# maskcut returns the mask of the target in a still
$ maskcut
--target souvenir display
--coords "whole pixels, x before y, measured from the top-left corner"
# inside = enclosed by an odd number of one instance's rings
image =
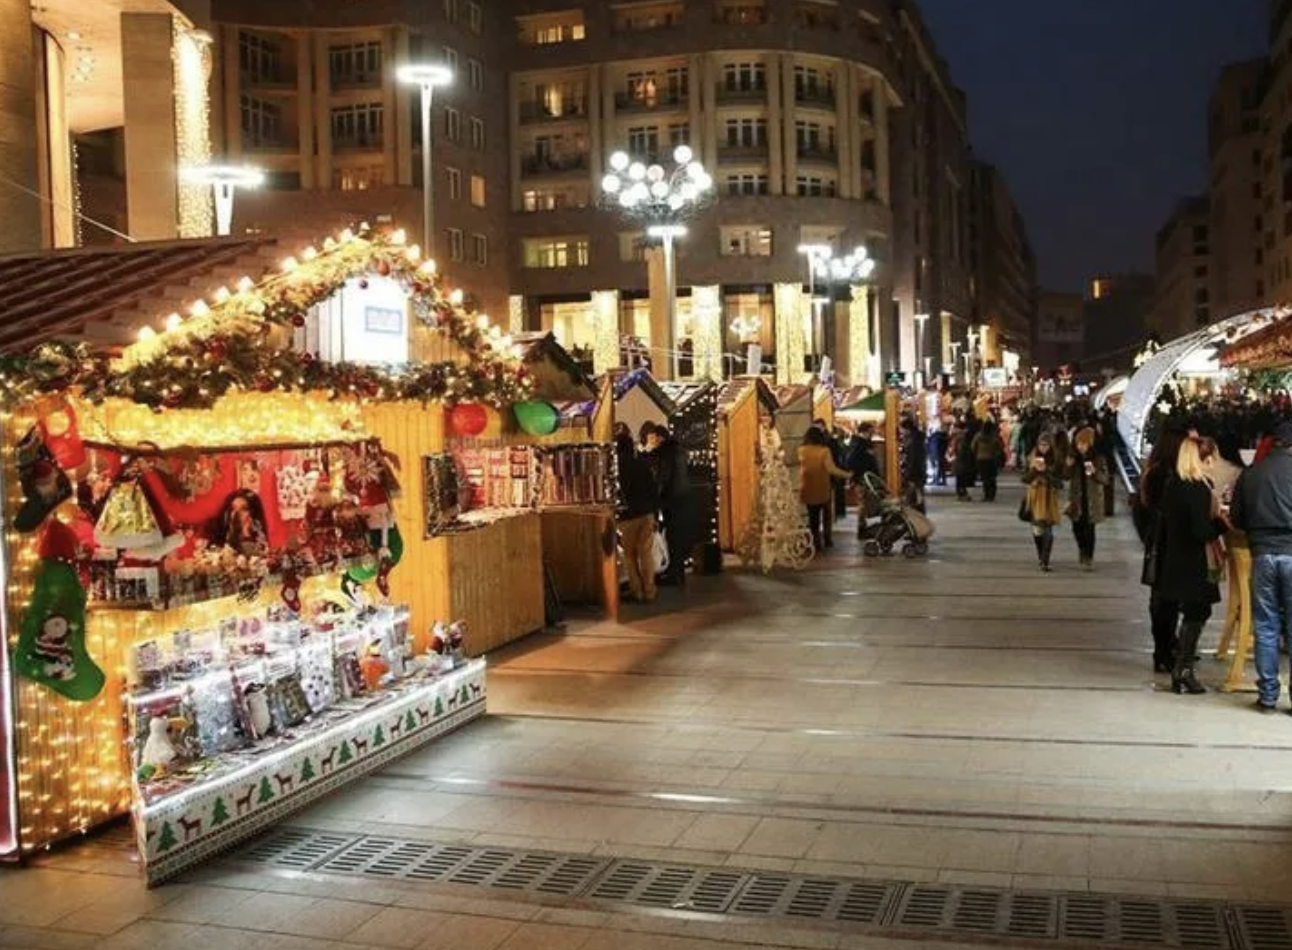
[[[547,446],[540,450],[541,469],[539,503],[546,506],[589,505],[614,505],[616,496],[616,484],[612,447],[602,444]]]
[[[440,453],[423,458],[423,491],[426,514],[426,536],[434,536],[446,530],[456,521],[461,510],[458,473],[454,457],[451,453]]]

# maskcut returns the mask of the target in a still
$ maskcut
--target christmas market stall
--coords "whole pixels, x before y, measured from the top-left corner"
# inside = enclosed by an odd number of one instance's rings
[[[638,369],[613,376],[616,422],[625,424],[635,440],[639,441],[642,426],[648,422],[659,425],[668,426],[677,408],[662,386],[647,369]]]
[[[721,496],[719,470],[719,438],[718,407],[721,387],[712,381],[698,380],[664,382],[659,385],[673,408],[667,424],[686,455],[691,488],[699,500],[697,544],[698,549],[693,558],[697,570],[707,574],[719,573],[722,566],[722,550],[720,546],[720,522]]]
[[[761,377],[734,377],[721,387],[718,397],[719,436],[718,441],[719,542],[723,551],[734,552],[741,540],[756,506],[759,489],[759,448],[761,426],[774,420],[778,405],[774,393]]]
[[[503,624],[503,639],[542,625],[540,498],[572,484],[526,462],[528,481],[496,509],[464,503],[455,460],[443,460],[455,435],[479,434],[488,425],[523,428],[532,412],[551,422],[511,339],[467,306],[401,234],[344,233],[292,258],[258,283],[246,278],[150,328],[121,353],[60,341],[0,358],[4,405],[5,706],[15,714],[5,733],[5,811],[14,851],[26,854],[132,811],[144,875],[155,884],[281,819],[284,815],[485,712],[485,662],[467,658]]]
[[[824,385],[785,384],[774,388],[774,394],[778,405],[775,422],[787,463],[795,469],[798,464],[798,448],[802,445],[807,432],[816,420],[824,420],[828,428],[833,429],[835,412],[832,391]]]

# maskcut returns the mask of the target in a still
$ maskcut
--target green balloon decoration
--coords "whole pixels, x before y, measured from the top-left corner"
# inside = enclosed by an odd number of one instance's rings
[[[85,644],[86,594],[80,582],[77,570],[65,561],[46,558],[36,570],[31,599],[22,617],[20,636],[13,655],[14,668],[20,674],[53,690],[74,701],[89,701],[99,694],[105,684],[106,676],[90,657]]]
[[[541,401],[529,401],[513,404],[513,411],[522,430],[530,435],[543,436],[556,432],[560,423],[560,415],[557,409],[549,403]]]

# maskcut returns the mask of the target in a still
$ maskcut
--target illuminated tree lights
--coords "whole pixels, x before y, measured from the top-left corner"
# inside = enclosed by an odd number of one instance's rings
[[[46,343],[27,355],[0,356],[0,400],[8,406],[37,394],[72,390],[93,403],[117,396],[161,410],[171,408],[208,408],[227,393],[239,391],[327,392],[334,398],[488,403],[500,408],[531,398],[532,383],[509,336],[465,303],[460,291],[446,292],[432,261],[422,261],[418,246],[406,246],[403,232],[354,234],[348,231],[283,262],[281,272],[256,283],[244,278],[235,290],[220,288],[209,303],[195,302],[187,320],[173,313],[160,332],[146,326],[124,356],[116,359],[82,344]],[[349,279],[364,281],[370,273],[390,278],[404,286],[420,324],[443,330],[464,355],[464,360],[386,367],[321,361],[312,354],[283,347],[274,327],[290,331],[304,326],[307,311],[336,294]]]

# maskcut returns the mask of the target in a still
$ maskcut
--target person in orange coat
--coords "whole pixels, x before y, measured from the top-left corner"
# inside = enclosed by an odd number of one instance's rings
[[[832,547],[832,519],[827,515],[833,491],[831,478],[849,478],[850,474],[835,464],[825,432],[814,426],[806,432],[804,443],[798,450],[800,469],[800,499],[807,507],[814,547],[817,551]]]

